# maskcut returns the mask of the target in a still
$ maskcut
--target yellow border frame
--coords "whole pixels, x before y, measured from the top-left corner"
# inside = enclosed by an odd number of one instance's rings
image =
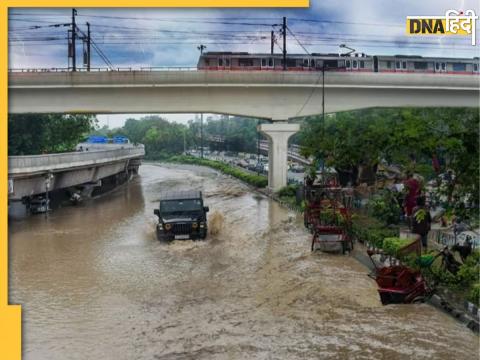
[[[71,1],[59,0],[46,0],[39,3],[32,0],[5,0],[0,3],[0,52],[0,75],[0,110],[2,115],[0,129],[0,160],[2,177],[0,183],[0,207],[2,216],[0,222],[0,360],[21,360],[21,305],[8,305],[8,208],[7,204],[8,198],[8,153],[7,149],[8,143],[7,129],[8,101],[8,8],[19,7],[45,8],[50,7],[128,7],[136,8],[141,7],[240,7],[309,7],[309,0],[180,0],[139,0],[135,1],[129,0],[75,0]]]

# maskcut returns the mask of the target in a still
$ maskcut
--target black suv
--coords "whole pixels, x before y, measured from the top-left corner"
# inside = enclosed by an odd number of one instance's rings
[[[182,191],[180,192],[170,192],[161,194],[159,209],[154,209],[154,214],[158,216],[159,222],[156,227],[157,239],[162,240],[187,239],[205,239],[207,234],[207,218],[206,214],[209,210],[208,206],[203,206],[202,191]]]

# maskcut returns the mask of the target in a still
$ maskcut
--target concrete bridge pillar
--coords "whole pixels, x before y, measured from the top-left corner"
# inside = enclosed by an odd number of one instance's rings
[[[287,185],[287,177],[288,165],[287,161],[288,149],[288,139],[299,130],[299,124],[291,124],[284,121],[278,121],[268,124],[261,124],[259,127],[259,131],[263,133],[267,138],[269,142],[269,148],[268,152],[269,162],[268,185],[271,190],[276,191]]]

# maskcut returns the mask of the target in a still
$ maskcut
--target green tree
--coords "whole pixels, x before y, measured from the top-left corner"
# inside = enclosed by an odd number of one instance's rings
[[[317,159],[325,159],[326,164],[334,167],[341,173],[358,174],[363,166],[376,171],[376,165],[382,160],[401,165],[428,176],[433,173],[432,156],[440,157],[444,164],[441,171],[452,169],[456,177],[456,188],[458,192],[471,194],[478,202],[479,166],[479,108],[402,108],[400,109],[371,109],[347,112],[327,116],[324,123],[320,117],[312,117],[305,119],[300,136],[303,155],[313,156]]]
[[[45,153],[53,153],[71,151],[75,149],[76,144],[82,140],[87,134],[93,130],[96,123],[96,117],[92,115],[81,114],[77,115],[47,114],[10,114],[8,118],[8,151],[9,155],[31,155]]]

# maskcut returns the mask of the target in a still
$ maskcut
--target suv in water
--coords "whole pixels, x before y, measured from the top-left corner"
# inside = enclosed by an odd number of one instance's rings
[[[170,192],[161,194],[159,208],[154,210],[154,214],[158,216],[159,220],[156,228],[157,238],[161,240],[188,239],[205,239],[207,234],[207,218],[206,214],[210,209],[203,205],[202,191],[182,191],[180,192]]]

